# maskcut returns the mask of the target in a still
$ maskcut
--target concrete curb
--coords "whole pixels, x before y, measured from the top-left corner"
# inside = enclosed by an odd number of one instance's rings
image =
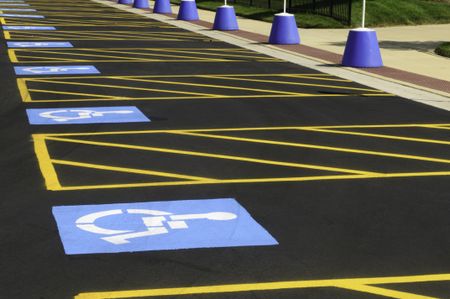
[[[307,67],[322,72],[330,74],[346,79],[411,100],[441,109],[450,111],[450,95],[446,93],[411,85],[405,82],[390,79],[353,68],[337,67],[324,60],[316,59],[275,46],[261,43],[257,43],[253,40],[237,36],[235,34],[221,31],[205,30],[205,26],[189,22],[176,20],[176,16],[172,16],[149,13],[150,12],[116,4],[106,0],[92,0],[92,1],[144,16],[144,17],[162,22],[187,30],[229,43],[244,48],[251,50],[276,58]]]

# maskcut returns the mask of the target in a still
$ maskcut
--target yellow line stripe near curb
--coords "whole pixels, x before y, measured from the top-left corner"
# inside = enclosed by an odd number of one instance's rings
[[[405,276],[395,277],[366,278],[344,279],[314,280],[282,281],[277,282],[234,284],[171,288],[148,289],[121,291],[101,292],[82,293],[76,296],[75,299],[107,299],[130,298],[147,297],[185,295],[224,293],[246,292],[257,291],[268,291],[292,289],[310,288],[333,287],[349,289],[351,288],[360,292],[364,292],[386,296],[386,289],[378,288],[370,288],[366,285],[381,284],[404,283],[435,282],[436,281],[450,281],[450,274],[433,274],[431,275]],[[401,292],[391,291],[390,295],[394,295],[394,298],[407,299],[404,297],[398,297],[406,294]],[[422,299],[431,297],[416,297]],[[414,297],[408,297],[408,299],[413,299]]]

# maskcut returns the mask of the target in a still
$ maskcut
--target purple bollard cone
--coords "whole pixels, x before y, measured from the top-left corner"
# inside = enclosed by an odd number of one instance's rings
[[[269,44],[300,44],[300,37],[298,31],[297,25],[295,20],[295,16],[293,14],[285,13],[277,13],[274,17],[270,35],[269,38]]]
[[[234,8],[233,6],[224,5],[217,8],[213,26],[214,31],[215,30],[228,31],[239,30],[238,25]]]
[[[163,14],[171,14],[172,12],[172,10],[170,4],[170,0],[155,0],[154,8],[153,11],[154,13]]]
[[[350,67],[365,68],[378,67],[382,67],[383,65],[378,43],[377,36],[375,30],[366,28],[357,28],[349,31],[349,33],[342,61],[342,65]]]
[[[128,5],[133,4],[133,0],[118,0],[118,2],[116,3],[121,4]]]
[[[148,0],[134,0],[133,6],[134,8],[143,9],[149,9],[149,4]]]
[[[195,0],[182,0],[180,4],[179,13],[178,11],[177,19],[180,20],[192,21],[193,20],[199,20],[199,17]]]

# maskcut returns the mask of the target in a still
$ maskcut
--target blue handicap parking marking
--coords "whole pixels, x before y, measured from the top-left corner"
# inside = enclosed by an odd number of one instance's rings
[[[39,15],[29,15],[13,14],[0,14],[0,17],[4,17],[17,18],[37,18],[41,19],[46,17]]]
[[[29,9],[19,8],[0,8],[0,11],[7,11],[24,12],[36,12],[36,9],[31,9],[27,8]]]
[[[21,3],[16,3],[0,2],[0,5],[5,6],[11,7],[12,6],[16,6],[21,7],[30,6],[29,4]]]
[[[221,199],[188,200],[157,202],[127,203],[94,205],[62,206],[53,207],[52,211],[57,223],[59,232],[66,254],[114,253],[123,252],[187,249],[192,248],[203,248],[249,246],[278,245],[277,241],[260,225],[250,215],[236,200],[229,198]]]
[[[73,45],[69,42],[7,42],[8,47],[11,48],[66,48],[73,47]]]
[[[94,66],[88,65],[72,65],[70,66],[32,66],[14,67],[16,75],[59,75],[80,74],[101,74]]]
[[[139,109],[134,106],[116,106],[114,107],[87,107],[65,108],[49,108],[27,109],[26,110],[30,124],[35,125],[48,125],[71,124],[81,124],[104,123],[119,123],[142,122],[150,122],[150,119],[145,116]]]
[[[35,31],[44,30],[56,30],[56,28],[51,26],[2,26],[3,30],[37,30]]]

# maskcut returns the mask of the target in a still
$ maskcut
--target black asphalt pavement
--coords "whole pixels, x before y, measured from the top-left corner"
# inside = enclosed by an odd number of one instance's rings
[[[1,82],[0,87],[0,298],[56,299],[157,298],[243,299],[258,298],[343,298],[352,299],[399,298],[403,299],[450,298],[450,113],[337,77],[244,49],[135,14],[87,0],[71,1],[24,0],[30,6],[12,6],[10,2],[0,0],[2,26],[53,26],[56,30],[31,30],[3,29],[0,51]],[[186,209],[185,223],[176,217],[176,203],[166,205],[171,214],[118,215],[127,208],[103,206],[117,215],[89,222],[65,222],[75,233],[66,239],[85,253],[72,253],[63,247],[62,226],[51,212],[54,207],[130,203],[167,202],[193,199],[201,208],[191,211],[186,203],[179,204]],[[70,124],[70,120],[58,120],[49,125],[30,124],[25,110],[46,108],[61,111],[110,107],[124,110],[123,106],[135,106],[152,122],[139,122]],[[279,244],[237,244],[230,241],[241,238],[258,239],[258,234],[242,223],[243,213],[229,221],[231,232],[214,228],[214,220],[192,218],[193,213],[201,213],[202,200],[232,198]],[[176,236],[165,243],[153,235],[129,237],[129,243],[139,242],[141,249],[127,250],[100,238],[132,232],[138,222],[143,231],[159,228],[167,230],[167,236]],[[41,72],[15,75],[14,67],[66,67],[87,65],[96,67],[98,74],[61,74]],[[72,48],[8,48],[7,42],[71,42]],[[109,233],[81,229],[85,224],[116,230]],[[101,252],[89,238],[106,245],[114,252]],[[38,11],[3,11],[2,8],[33,9]],[[196,242],[189,239],[189,229],[196,229]],[[40,15],[46,18],[32,18],[16,15]],[[211,245],[209,237],[222,245]],[[155,217],[164,218],[160,226]]]

